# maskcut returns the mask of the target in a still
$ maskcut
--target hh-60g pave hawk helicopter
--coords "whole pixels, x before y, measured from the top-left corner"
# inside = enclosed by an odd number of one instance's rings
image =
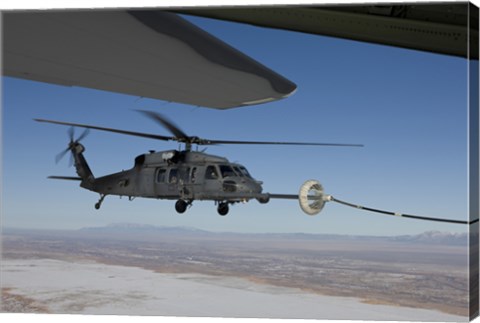
[[[319,182],[312,180],[307,181],[302,185],[299,195],[262,193],[262,182],[255,180],[243,165],[231,162],[224,158],[192,150],[192,145],[238,144],[283,145],[342,146],[363,146],[355,144],[312,143],[302,142],[273,142],[251,141],[211,140],[188,135],[166,118],[157,113],[140,110],[138,111],[157,122],[171,132],[174,136],[166,136],[144,133],[66,122],[41,119],[35,119],[35,121],[71,126],[69,133],[70,141],[66,150],[62,151],[56,158],[57,162],[70,151],[72,155],[78,177],[52,176],[48,178],[80,181],[80,186],[100,194],[100,200],[94,206],[98,210],[107,195],[127,196],[131,200],[136,197],[177,200],[175,208],[178,213],[184,213],[189,206],[196,200],[212,200],[218,205],[217,212],[223,216],[229,212],[229,204],[244,202],[255,199],[261,203],[268,203],[270,198],[291,199],[299,199],[301,208],[305,213],[313,215],[321,211],[328,196],[324,196],[322,187]],[[166,141],[175,141],[186,144],[184,150],[170,150],[143,154],[136,157],[132,169],[96,178],[90,169],[83,154],[85,148],[80,142],[88,133],[89,129],[99,130]],[[74,127],[87,128],[78,139],[74,140]]]
[[[100,199],[94,206],[98,210],[107,195],[127,196],[131,200],[136,197],[177,200],[175,208],[178,213],[183,213],[196,200],[212,200],[218,205],[217,212],[223,216],[229,212],[229,204],[244,202],[255,199],[263,204],[268,203],[271,198],[282,199],[298,199],[301,208],[307,215],[315,215],[323,209],[325,202],[331,201],[358,209],[393,216],[422,220],[471,225],[478,222],[478,218],[471,220],[459,220],[420,216],[380,210],[346,202],[325,194],[322,186],[317,180],[308,180],[301,186],[298,194],[274,194],[262,192],[262,183],[254,179],[243,165],[230,162],[225,158],[207,154],[203,152],[192,151],[192,145],[243,144],[270,145],[350,146],[357,147],[364,146],[357,144],[315,143],[309,142],[278,142],[215,140],[205,139],[194,136],[189,136],[160,114],[149,111],[138,110],[169,130],[174,136],[166,136],[51,120],[35,119],[36,121],[71,126],[69,133],[70,141],[67,148],[55,157],[57,162],[70,151],[72,156],[78,177],[52,176],[48,178],[80,181],[80,186],[100,194]],[[135,159],[134,167],[129,170],[95,178],[89,167],[83,154],[85,148],[80,142],[88,133],[89,129],[99,130],[165,141],[175,141],[186,144],[184,150],[170,150],[139,155]],[[74,126],[87,129],[74,141]]]

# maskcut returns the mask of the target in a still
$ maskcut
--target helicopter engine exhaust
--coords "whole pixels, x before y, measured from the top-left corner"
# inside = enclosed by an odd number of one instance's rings
[[[325,195],[323,187],[318,180],[308,180],[304,182],[300,188],[298,198],[301,209],[307,214],[312,216],[320,213],[324,206],[326,201],[331,201],[331,195]]]

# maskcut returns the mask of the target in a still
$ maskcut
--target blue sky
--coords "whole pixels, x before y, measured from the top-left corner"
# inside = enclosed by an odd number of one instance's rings
[[[221,111],[76,87],[70,88],[3,77],[3,173],[2,220],[4,226],[51,229],[75,229],[88,226],[100,226],[115,222],[129,222],[173,226],[189,226],[213,231],[326,233],[376,235],[414,234],[429,230],[466,232],[467,226],[402,219],[365,212],[329,202],[315,218],[305,215],[295,201],[274,200],[264,206],[252,201],[244,205],[234,205],[226,217],[219,217],[213,202],[197,202],[183,215],[176,214],[173,201],[137,199],[132,202],[116,197],[107,197],[100,211],[93,209],[99,195],[79,188],[76,182],[48,180],[47,175],[74,175],[74,168],[68,168],[68,157],[56,166],[54,156],[67,146],[67,127],[35,123],[32,118],[44,118],[163,134],[167,132],[133,110],[142,109],[158,111],[176,122],[187,134],[216,139],[340,142],[365,144],[365,148],[220,146],[210,147],[206,151],[244,164],[255,178],[264,182],[264,191],[274,193],[296,193],[305,179],[319,179],[327,193],[340,199],[376,208],[434,217],[467,220],[467,63],[465,59],[339,39],[275,30],[198,18],[186,17],[192,22],[295,82],[298,86],[297,92],[287,99],[258,106]],[[86,147],[85,155],[95,175],[99,176],[132,167],[134,157],[151,149],[159,150],[177,148],[175,144],[93,131],[83,142]]]

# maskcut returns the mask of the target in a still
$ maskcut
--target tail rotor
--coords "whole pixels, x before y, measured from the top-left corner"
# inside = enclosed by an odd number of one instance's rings
[[[68,136],[70,140],[66,149],[62,151],[58,154],[55,157],[55,161],[57,164],[64,158],[66,154],[70,151],[70,152],[77,147],[81,146],[80,141],[82,140],[89,134],[90,130],[87,128],[83,131],[81,135],[75,140],[74,138],[75,136],[75,132],[74,127],[70,127],[67,132]],[[70,158],[69,167],[73,166],[74,162],[73,158],[73,154],[71,154]]]

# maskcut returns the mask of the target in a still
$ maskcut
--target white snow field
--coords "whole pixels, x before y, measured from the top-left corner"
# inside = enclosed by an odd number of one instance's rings
[[[467,317],[446,314],[439,311],[362,303],[360,299],[317,295],[304,292],[298,289],[258,284],[239,278],[212,276],[197,274],[164,274],[138,268],[107,265],[90,262],[73,262],[45,259],[2,259],[2,288],[11,288],[10,293],[31,298],[37,303],[47,307],[50,313],[89,314],[113,314],[171,316],[263,318],[330,319],[342,320],[445,321],[468,321]]]

